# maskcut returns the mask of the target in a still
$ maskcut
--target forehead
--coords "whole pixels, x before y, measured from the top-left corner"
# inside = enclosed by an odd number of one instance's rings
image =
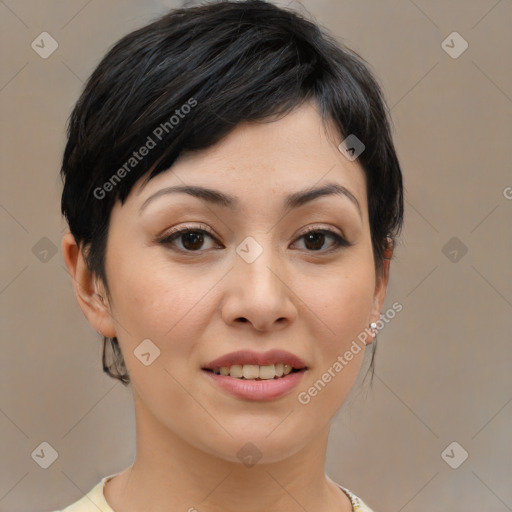
[[[338,148],[341,138],[334,126],[322,120],[315,103],[309,102],[289,112],[286,116],[268,121],[242,123],[216,144],[207,148],[181,156],[170,169],[145,182],[143,178],[136,183],[127,201],[131,208],[139,208],[155,193],[167,187],[193,185],[217,189],[237,198],[241,209],[247,209],[251,204],[271,208],[274,201],[278,201],[296,191],[317,188],[328,183],[338,184],[353,194],[363,211],[367,211],[366,200],[366,184],[363,170],[358,162],[348,160]]]

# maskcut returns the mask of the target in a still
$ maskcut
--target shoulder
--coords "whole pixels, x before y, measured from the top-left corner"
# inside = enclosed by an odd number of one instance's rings
[[[60,511],[53,511],[56,512],[114,512],[105,499],[103,491],[106,482],[115,475],[110,475],[105,477],[80,499]]]
[[[105,499],[103,490],[106,482],[116,475],[110,475],[105,477],[97,484],[85,495],[79,500],[59,511],[53,511],[56,512],[114,512]],[[340,488],[349,498],[353,508],[353,512],[375,512],[365,504],[362,499],[358,497],[350,491],[338,484]]]
[[[353,508],[353,512],[375,512],[365,504],[362,499],[357,496],[347,489],[338,484],[340,488],[349,498],[351,502]]]

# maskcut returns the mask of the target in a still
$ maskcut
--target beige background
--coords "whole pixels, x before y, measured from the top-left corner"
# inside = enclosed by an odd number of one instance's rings
[[[366,0],[361,1],[305,0],[308,12],[369,61],[383,86],[394,121],[396,145],[404,172],[406,191],[406,223],[392,271],[387,307],[398,300],[404,308],[379,335],[376,374],[372,388],[358,388],[333,422],[326,470],[331,477],[361,495],[378,512],[448,511],[503,512],[512,510],[512,328],[512,180],[510,146],[512,131],[512,1]],[[2,371],[0,375],[0,511],[49,511],[77,500],[104,476],[125,469],[134,457],[134,422],[130,391],[101,372],[100,341],[78,308],[60,252],[60,240],[64,225],[59,213],[61,185],[58,175],[67,119],[85,81],[101,57],[118,38],[179,3],[168,1],[7,0],[0,2],[2,63],[0,80],[2,180],[0,214],[3,239],[0,296],[2,316]],[[42,31],[48,31],[60,46],[48,59],[42,59],[30,46]],[[43,441],[58,451],[58,459],[45,471],[30,456]],[[440,44],[455,30],[470,44],[458,58],[449,57]],[[470,454],[465,462],[454,470],[440,455],[454,440]],[[448,459],[457,462],[462,452],[457,446]]]

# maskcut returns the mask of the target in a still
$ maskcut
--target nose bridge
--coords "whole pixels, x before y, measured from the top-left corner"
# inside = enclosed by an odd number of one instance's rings
[[[233,270],[234,272],[227,301],[228,306],[224,311],[229,321],[244,319],[249,321],[259,330],[266,330],[275,325],[281,325],[284,319],[290,321],[295,317],[295,312],[291,298],[291,292],[286,285],[285,265],[273,241],[271,234],[262,232],[245,238],[237,247]]]
[[[255,294],[262,293],[268,293],[274,295],[279,291],[282,285],[281,281],[277,278],[276,274],[281,266],[279,262],[279,256],[274,246],[271,234],[267,233],[246,237],[237,247],[236,251],[237,253],[236,266],[240,271],[239,277],[250,286]]]

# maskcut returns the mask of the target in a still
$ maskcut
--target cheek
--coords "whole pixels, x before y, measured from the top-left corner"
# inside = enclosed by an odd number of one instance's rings
[[[146,261],[142,258],[134,257],[132,261],[124,260],[111,270],[111,287],[112,295],[115,299],[114,307],[112,311],[118,327],[119,338],[126,356],[127,366],[129,357],[133,358],[133,351],[145,339],[150,339],[161,351],[159,363],[171,362],[183,358],[188,358],[193,352],[201,333],[210,319],[205,311],[208,306],[208,294],[219,278],[206,270],[179,269],[166,261]]]
[[[308,379],[298,392],[297,399],[300,407],[304,407],[311,417],[325,417],[330,420],[343,404],[352,388],[360,370],[365,352],[365,343],[358,338],[364,331],[373,302],[374,281],[371,267],[360,266],[348,272],[340,271],[331,277],[328,286],[325,282],[311,281],[308,289],[304,288],[304,296],[308,297],[307,301],[318,319],[314,324],[317,330],[310,333],[312,339],[316,340],[316,352],[315,365]],[[328,418],[325,411],[329,411]]]
[[[305,310],[304,314],[311,315],[313,311],[317,318],[316,323],[310,323],[318,329],[315,333],[316,337],[324,340],[322,344],[326,350],[341,350],[364,330],[373,304],[375,283],[373,265],[363,264],[359,261],[358,264],[341,266],[330,271],[304,280],[298,295],[303,299]]]
[[[178,319],[184,315],[187,307],[187,297],[182,293],[177,293],[177,290],[184,290],[179,274],[174,274],[172,280],[166,276],[170,273],[159,265],[153,265],[141,258],[125,258],[110,269],[109,282],[113,298],[112,311],[114,318],[118,325],[118,335],[124,339],[130,339],[134,344],[141,338],[159,338],[161,334],[171,329]]]
[[[371,250],[366,250],[346,259],[327,273],[324,271],[305,280],[300,292],[306,305],[305,314],[310,317],[314,313],[316,321],[308,324],[315,330],[310,333],[311,338],[316,341],[315,367],[299,400],[302,405],[306,404],[309,412],[318,411],[318,414],[325,414],[325,410],[336,411],[346,399],[359,373],[365,352],[365,343],[357,336],[366,336],[365,330],[373,304],[375,284],[375,276]]]
[[[329,312],[329,321],[334,325],[333,329],[337,335],[338,341],[346,342],[349,338],[351,340],[359,334],[364,328],[373,303],[373,295],[374,287],[373,280],[370,273],[352,274],[343,276],[339,279],[337,287],[333,286],[330,293]]]

